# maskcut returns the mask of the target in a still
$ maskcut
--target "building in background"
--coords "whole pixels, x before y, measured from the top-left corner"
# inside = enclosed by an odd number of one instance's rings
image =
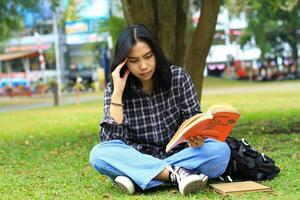
[[[241,68],[240,73],[239,71],[241,77],[246,75],[241,70],[249,67],[254,68],[258,68],[258,62],[261,53],[260,49],[256,47],[254,37],[252,43],[242,48],[238,43],[238,38],[243,32],[243,30],[247,27],[247,23],[245,17],[243,13],[236,17],[231,16],[226,8],[221,7],[218,17],[216,28],[216,34],[215,32],[213,43],[209,52],[207,59],[207,67],[205,71],[206,75],[215,76],[222,76],[227,69],[228,78],[237,79],[237,74],[233,71],[237,70],[234,68]],[[196,11],[193,16],[193,23],[196,24],[200,15],[200,11]]]
[[[110,15],[112,3],[108,0],[77,0],[71,1],[65,0],[61,0],[60,6],[56,11],[52,11],[50,1],[42,1],[39,12],[28,11],[23,13],[25,29],[22,33],[18,33],[5,44],[4,51],[0,56],[0,87],[7,85],[14,86],[18,85],[15,80],[22,80],[22,85],[30,86],[34,91],[37,84],[46,83],[60,79],[65,87],[81,75],[87,87],[91,87],[91,82],[98,79],[99,69],[103,67],[103,55],[107,55],[103,51],[103,47],[107,46],[107,42],[108,32],[99,33],[100,26],[106,26]],[[68,19],[65,15],[70,7],[75,10],[71,14],[76,15],[75,21],[73,18]]]
[[[108,20],[111,14],[111,2],[107,0],[76,0],[72,2],[65,0],[63,5],[65,13],[69,13],[73,12],[74,16],[67,15],[65,21],[65,33],[68,56],[67,65],[67,77],[70,86],[75,82],[77,77],[80,76],[83,80],[83,84],[89,87],[94,81],[101,82],[103,87],[104,82],[102,73],[104,68],[108,66],[103,66],[106,54],[106,52],[102,52],[106,49],[108,37],[108,32],[102,32],[98,31],[107,27]],[[98,86],[101,83],[97,83]]]
[[[205,70],[205,75],[211,76],[222,77],[229,79],[242,79],[263,81],[266,80],[279,80],[299,78],[299,74],[293,71],[293,62],[291,58],[292,51],[288,44],[283,43],[282,46],[285,58],[278,57],[274,57],[274,55],[269,55],[266,60],[261,60],[261,50],[257,47],[254,35],[250,41],[242,47],[239,43],[239,38],[247,27],[247,22],[245,14],[241,13],[237,16],[230,16],[229,12],[225,7],[221,7],[218,17],[214,39],[207,58],[207,67]],[[198,10],[192,15],[193,24],[196,26],[201,12]]]
[[[24,24],[25,28],[23,32],[17,34],[7,42],[4,48],[4,52],[0,56],[0,78],[2,82],[15,83],[13,86],[18,85],[17,78],[21,84],[25,80],[27,86],[40,81],[47,81],[47,80],[55,77],[55,64],[54,47],[55,37],[53,33],[53,14],[51,10],[51,4],[47,1],[42,1],[39,12],[28,11],[23,13],[24,19]]]

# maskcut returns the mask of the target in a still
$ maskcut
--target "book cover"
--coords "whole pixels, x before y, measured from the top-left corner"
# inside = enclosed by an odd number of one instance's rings
[[[220,105],[215,105],[209,108],[206,113],[200,113],[195,115],[183,122],[169,142],[166,147],[166,152],[168,152],[174,147],[179,144],[187,141],[191,137],[200,136],[208,138],[212,138],[224,142],[227,137],[234,126],[238,120],[240,116],[236,109],[234,109],[231,105],[225,104],[218,104]]]
[[[268,186],[263,185],[259,183],[251,181],[245,181],[241,182],[238,182],[224,183],[210,184],[210,185],[213,189],[215,191],[220,194],[225,195],[232,193],[251,192],[259,192],[272,191],[270,187]]]

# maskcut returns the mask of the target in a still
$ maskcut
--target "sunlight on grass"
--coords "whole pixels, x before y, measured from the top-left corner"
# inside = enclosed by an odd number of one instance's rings
[[[83,130],[87,131],[96,129],[100,120],[100,115],[102,110],[100,103],[84,104],[80,105],[79,107],[75,106],[67,106],[55,108],[40,109],[36,110],[28,111],[23,111],[15,112],[11,114],[5,113],[0,113],[0,124],[1,136],[3,139],[8,138],[20,138],[28,136],[36,136],[51,135],[60,136],[69,135],[73,133],[69,131],[75,130],[74,136]]]
[[[89,153],[92,147],[99,142],[98,129],[102,113],[102,102],[94,102],[90,103],[84,103],[79,106],[72,105],[53,108],[41,109],[4,113],[0,113],[0,189],[1,199],[183,199],[175,187],[168,186],[155,190],[130,196],[120,193],[114,186],[108,178],[99,175],[89,164]],[[282,171],[274,180],[262,182],[264,184],[273,187],[274,193],[252,193],[231,195],[228,199],[295,199],[299,196],[300,146],[299,142],[300,124],[300,87],[295,87],[299,82],[282,82],[283,86],[276,83],[255,83],[228,81],[217,79],[206,80],[201,105],[205,112],[211,105],[219,103],[231,103],[241,114],[241,118],[231,135],[240,138],[245,137],[255,147],[273,158]],[[213,193],[207,186],[205,189],[185,198],[187,199],[223,199],[220,195]]]

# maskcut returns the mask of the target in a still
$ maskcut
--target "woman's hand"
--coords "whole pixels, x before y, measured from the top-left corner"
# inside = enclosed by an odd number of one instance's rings
[[[191,137],[188,139],[188,143],[190,147],[199,147],[203,145],[205,140],[205,138],[200,136],[196,136],[198,137]]]
[[[122,96],[123,92],[125,88],[127,79],[129,74],[129,70],[127,69],[123,77],[120,76],[120,71],[125,64],[127,60],[127,57],[123,62],[118,65],[112,73],[112,76],[114,88],[113,94],[116,95],[123,97]]]

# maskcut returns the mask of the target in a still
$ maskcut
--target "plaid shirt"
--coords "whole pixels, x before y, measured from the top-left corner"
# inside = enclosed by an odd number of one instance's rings
[[[171,66],[172,78],[172,84],[170,90],[167,91],[163,90],[154,91],[151,95],[146,94],[141,89],[137,89],[137,94],[136,98],[124,100],[124,109],[123,107],[124,116],[122,124],[117,124],[111,116],[110,117],[109,110],[112,90],[108,83],[105,93],[104,106],[104,116],[101,123],[100,137],[101,141],[105,141],[118,139],[133,147],[140,152],[151,155],[158,158],[164,158],[173,154],[181,150],[187,146],[186,143],[177,146],[167,154],[165,150],[167,144],[170,140],[183,121],[200,112],[199,100],[190,77],[181,67]]]

